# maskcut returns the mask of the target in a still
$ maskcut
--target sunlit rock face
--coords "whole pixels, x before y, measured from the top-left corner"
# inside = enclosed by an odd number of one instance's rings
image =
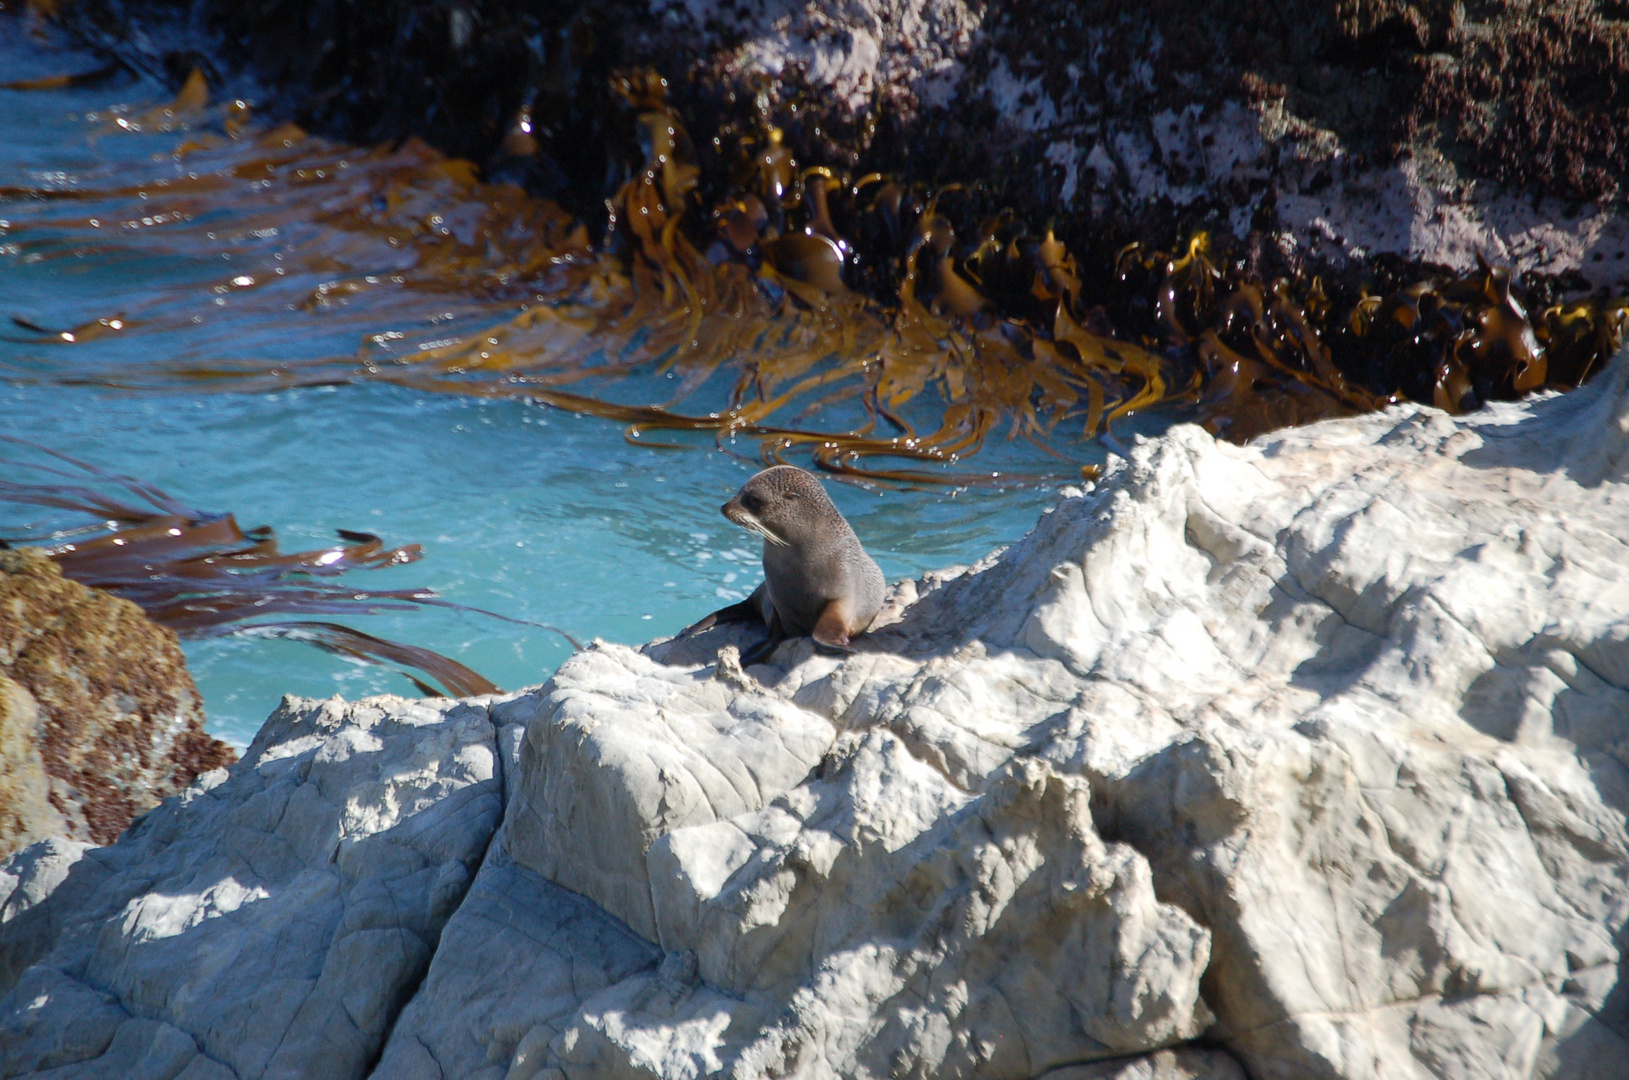
[[[854,657],[827,657],[793,641],[769,665],[740,669],[746,627],[635,649],[598,644],[531,693],[465,703],[295,703],[276,714],[230,779],[214,775],[107,849],[35,845],[0,868],[0,972],[14,980],[0,1033],[3,1076],[77,1064],[79,1074],[434,1078],[763,1077],[1343,1078],[1621,1078],[1629,1049],[1629,999],[1620,987],[1629,879],[1629,358],[1582,391],[1453,419],[1414,407],[1300,429],[1234,448],[1189,427],[1141,444],[1092,491],[1069,493],[1021,542],[975,566],[902,585]]]
[[[90,849],[60,842],[29,847],[0,867],[0,973],[11,993],[0,1021],[0,1076],[24,1076],[66,1067],[75,1075],[141,1077],[364,1076],[403,1004],[421,982],[447,916],[463,899],[501,812],[493,729],[482,707],[380,698],[361,704],[286,700],[230,775],[219,769],[145,817],[113,846]]]

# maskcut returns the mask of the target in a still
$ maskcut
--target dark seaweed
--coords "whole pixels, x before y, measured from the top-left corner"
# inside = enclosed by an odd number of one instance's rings
[[[319,550],[283,553],[270,526],[243,530],[231,514],[208,514],[190,509],[150,483],[105,471],[67,455],[12,437],[0,436],[0,441],[35,453],[26,458],[0,457],[0,502],[68,511],[93,523],[67,528],[24,527],[4,542],[40,545],[68,578],[137,603],[154,621],[186,637],[244,634],[287,637],[354,658],[405,666],[436,679],[454,696],[496,692],[496,686],[460,663],[424,648],[383,640],[337,624],[322,622],[264,622],[266,616],[285,614],[367,614],[432,605],[518,622],[500,615],[442,601],[429,589],[370,590],[323,581],[355,571],[402,565],[422,558],[419,545],[388,548],[373,534],[339,529],[340,544]],[[403,673],[426,693],[437,693],[410,671]]]

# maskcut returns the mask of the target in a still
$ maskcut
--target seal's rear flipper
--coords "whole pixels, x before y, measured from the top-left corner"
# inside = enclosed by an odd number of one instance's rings
[[[743,666],[759,663],[767,659],[787,637],[785,630],[781,623],[778,612],[772,612],[768,622],[768,636],[741,656],[741,662]]]
[[[847,605],[841,599],[828,602],[810,635],[814,641],[826,649],[852,654],[855,650],[851,646],[848,628],[849,616]]]
[[[761,584],[746,600],[728,606],[711,613],[696,623],[682,630],[676,637],[682,638],[710,629],[715,626],[732,623],[764,621],[762,595],[765,587]]]

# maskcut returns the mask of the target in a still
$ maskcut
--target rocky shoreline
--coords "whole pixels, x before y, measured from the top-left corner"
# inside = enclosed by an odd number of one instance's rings
[[[1413,405],[1227,445],[1190,426],[1139,444],[1091,490],[1069,492],[1021,542],[972,566],[900,585],[862,653],[839,660],[790,643],[766,666],[739,668],[737,628],[637,650],[598,643],[530,692],[462,701],[285,701],[235,768],[211,772],[104,848],[45,840],[0,864],[0,1076],[413,1077],[979,1076],[997,1078],[1617,1078],[1629,1056],[1623,950],[1629,891],[1629,355],[1584,389],[1454,417]]]
[[[284,701],[238,764],[207,736],[174,641],[23,551],[0,558],[0,852],[0,940],[0,1077],[603,1078],[960,1076],[1007,1080],[1617,1080],[1629,1059],[1629,828],[1629,353],[1580,390],[1454,415],[1410,404],[1228,444],[1191,425],[1134,445],[1088,490],[1071,490],[1011,549],[898,586],[861,652],[841,660],[792,642],[767,665],[742,669],[740,629],[632,649],[598,642],[533,690],[461,700]],[[1402,332],[1452,408],[1545,384],[1540,350],[1621,332],[1625,308],[1558,302],[1627,281],[1617,20],[1588,7],[1548,13],[1429,4],[1108,5],[853,0],[835,5],[618,0],[600,5],[121,2],[75,0],[55,17],[129,66],[263,89],[271,110],[361,144],[418,136],[568,206],[629,266],[749,271],[817,311],[846,281],[795,267],[851,238],[863,257],[837,269],[968,333],[1090,351],[1115,336],[1146,345],[1147,383],[1192,351],[1212,391],[1272,375],[1300,392],[1341,334]],[[1527,275],[1549,310],[1533,320],[1491,269],[1410,294],[1411,273],[1470,270],[1483,255]],[[873,178],[840,236],[816,166]],[[1467,398],[1465,363],[1516,362],[1514,384]],[[621,235],[609,203],[672,228]],[[991,317],[1003,288],[1036,311]],[[1319,275],[1356,305],[1343,323]],[[1202,230],[1183,258],[1153,250]]]

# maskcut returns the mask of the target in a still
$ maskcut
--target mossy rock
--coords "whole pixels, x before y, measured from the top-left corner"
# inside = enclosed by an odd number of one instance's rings
[[[202,703],[174,633],[151,622],[137,605],[64,578],[55,563],[38,550],[0,551],[0,856],[42,836],[55,835],[102,844],[110,842],[137,816],[188,786],[198,774],[236,760],[232,749],[204,732]]]

